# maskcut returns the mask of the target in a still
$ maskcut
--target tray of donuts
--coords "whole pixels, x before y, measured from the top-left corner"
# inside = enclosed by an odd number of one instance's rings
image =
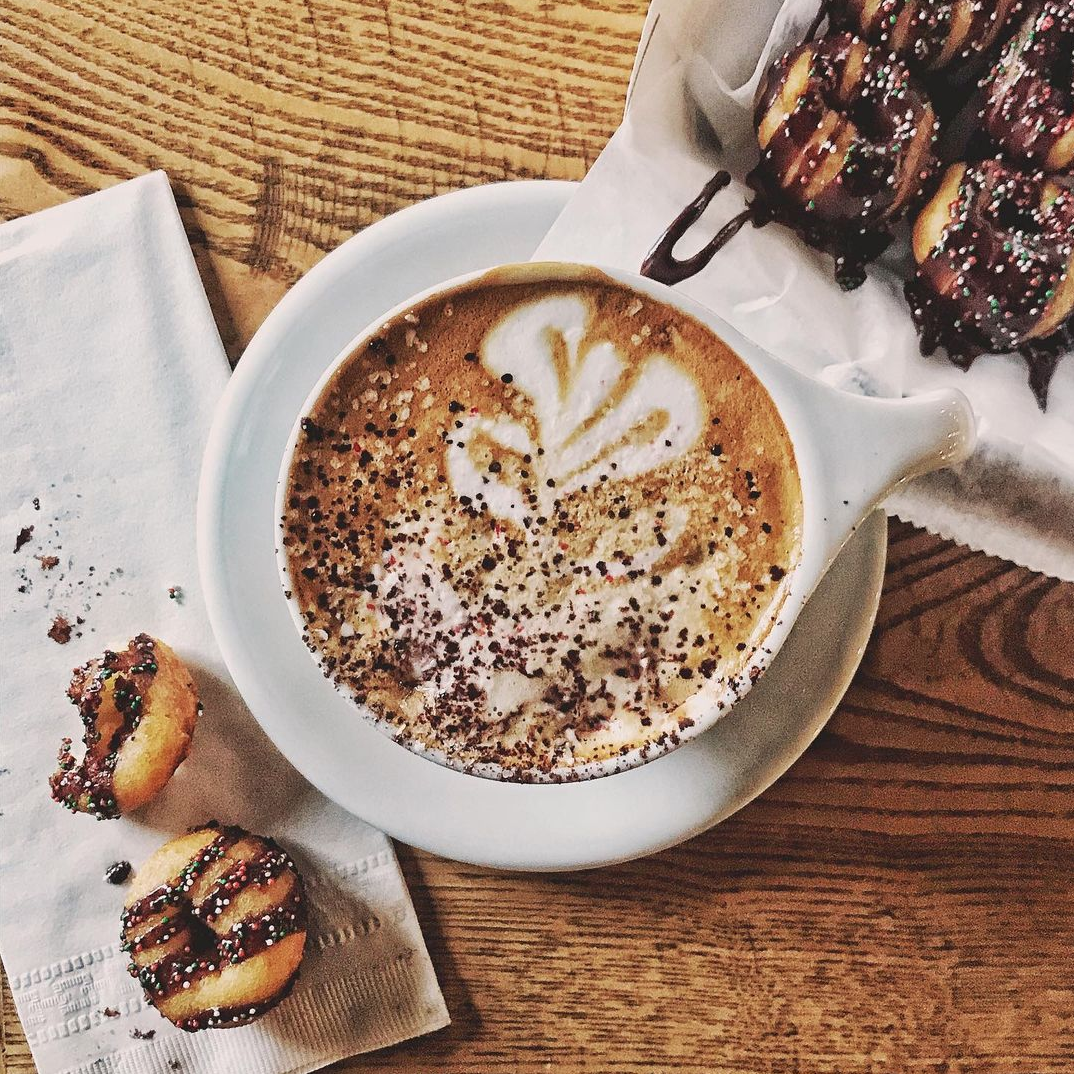
[[[831,251],[839,285],[849,289],[861,285],[869,263],[890,246],[900,219],[910,219],[913,272],[904,289],[925,355],[942,346],[951,360],[965,366],[984,353],[1021,352],[1027,361],[1030,386],[1043,409],[1059,354],[1072,346],[1069,328],[1074,302],[1074,8],[1072,0],[943,0],[827,0],[803,40],[780,55],[766,71],[756,99],[754,119],[761,159],[747,178],[756,193],[749,212],[759,223],[766,216],[796,230],[808,244]]]
[[[731,173],[717,172],[696,201],[663,232],[643,264],[643,272],[677,282],[718,255],[744,225],[788,227],[804,244],[829,256],[834,279],[844,291],[860,288],[879,259],[904,277],[903,293],[924,355],[941,351],[963,369],[983,354],[1020,354],[1026,363],[1029,387],[1042,410],[1061,354],[1071,349],[1074,279],[1074,0],[826,0],[820,5],[783,4],[748,94],[757,158],[744,177],[749,193],[745,206],[699,251],[686,258],[675,257],[674,246]],[[898,270],[901,239],[912,254]]]
[[[782,358],[858,391],[889,395],[934,385],[943,372],[976,369],[962,384],[981,413],[992,403],[1005,440],[1024,438],[1005,409],[1016,396],[1017,419],[1033,439],[1035,416],[1051,416],[1061,395],[1061,441],[1074,449],[1074,357],[1074,340],[1074,0],[720,0],[653,1],[643,37],[624,123],[538,255],[581,255],[623,264],[688,291]]]

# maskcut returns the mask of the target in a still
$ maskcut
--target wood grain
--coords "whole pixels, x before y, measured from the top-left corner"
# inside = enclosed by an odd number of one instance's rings
[[[449,1030],[337,1066],[338,1071],[459,1072],[627,1071],[1050,1074],[1074,1070],[1074,894],[1074,588],[895,524],[879,623],[854,686],[815,745],[770,792],[719,828],[660,856],[610,870],[553,877],[518,877],[461,866],[399,848],[453,1019]],[[325,252],[368,223],[405,204],[467,184],[525,177],[578,178],[616,126],[645,0],[398,2],[387,0],[159,3],[15,0],[0,23],[0,216],[12,217],[162,166],[170,173],[229,352],[234,358],[278,297]],[[0,1068],[14,1073],[34,1070],[5,984]]]
[[[365,225],[407,204],[459,187],[492,181],[534,177],[581,178],[617,123],[644,8],[643,0],[576,2],[465,0],[429,4],[421,0],[296,0],[171,3],[156,0],[18,0],[6,5],[0,37],[4,92],[0,105],[0,215],[10,218],[154,169],[165,168],[172,179],[230,353],[234,358],[281,293],[324,254]]]

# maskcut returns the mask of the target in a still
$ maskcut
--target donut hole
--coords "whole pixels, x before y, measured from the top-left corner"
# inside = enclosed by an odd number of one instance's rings
[[[172,908],[172,916],[181,929],[185,930],[186,934],[184,938],[193,957],[202,958],[216,954],[218,938],[211,927],[197,917],[192,903],[186,901]]]
[[[1049,67],[1050,74],[1049,81],[1063,107],[1069,107],[1074,99],[1074,33],[1065,35]]]
[[[1006,235],[1028,238],[1051,234],[1054,229],[1050,216],[1041,209],[1039,193],[1030,183],[1012,178],[1003,181],[1003,192],[996,191],[996,196],[985,205],[984,218],[993,224],[996,230]]]
[[[858,141],[853,148],[853,152],[849,154],[842,175],[842,182],[847,193],[856,197],[866,197],[889,181],[893,168],[892,156],[886,147],[865,141]]]
[[[1037,235],[1045,232],[1039,212],[1032,207],[1011,199],[993,203],[990,207],[989,217],[1000,232],[1018,235]]]
[[[886,142],[895,130],[890,116],[885,116],[875,80],[867,77],[868,49],[861,43],[850,40],[848,35],[843,35],[843,40],[835,40],[835,50],[814,53],[811,74],[813,90],[823,110],[833,113],[853,127],[853,134],[872,142]]]
[[[896,125],[891,110],[883,106],[873,94],[855,96],[855,97],[844,105],[844,115],[857,129],[859,135],[871,143],[870,147],[875,153],[888,156],[890,143],[896,134]]]
[[[880,56],[863,42],[843,33],[832,39],[829,49],[815,52],[813,72],[817,92],[826,108],[838,114],[851,125],[859,138],[872,143],[879,151],[888,148],[899,133],[898,113],[906,112],[906,107],[893,108],[892,95],[900,81],[901,65]]]

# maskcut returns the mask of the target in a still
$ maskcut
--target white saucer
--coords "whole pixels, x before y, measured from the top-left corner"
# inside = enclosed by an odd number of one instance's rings
[[[465,862],[515,869],[546,870],[590,867],[634,858],[675,844],[716,824],[765,789],[796,760],[826,722],[857,668],[875,617],[885,562],[887,522],[879,511],[862,525],[817,591],[771,669],[740,705],[714,728],[677,751],[632,771],[580,784],[529,786],[493,782],[458,773],[421,758],[385,737],[321,676],[295,630],[279,583],[273,548],[273,504],[278,467],[296,412],[328,364],[357,332],[397,302],[442,279],[501,262],[527,260],[569,197],[573,184],[531,181],[480,187],[438,197],[400,212],[363,231],[329,255],[292,289],[265,321],[242,358],[219,407],[207,446],[199,494],[198,539],[202,579],[212,626],[235,683],[255,716],[286,757],[319,789],[344,807],[404,842]]]

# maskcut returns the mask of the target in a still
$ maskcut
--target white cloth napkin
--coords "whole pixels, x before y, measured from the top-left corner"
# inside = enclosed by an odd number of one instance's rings
[[[389,839],[322,798],[280,756],[240,701],[216,649],[199,592],[195,544],[195,496],[204,439],[229,370],[166,177],[157,172],[0,227],[0,484],[2,699],[0,733],[0,949],[23,1026],[41,1072],[271,1074],[304,1071],[442,1027],[449,1018]],[[212,818],[276,837],[294,855],[309,884],[310,920],[306,959],[294,994],[263,1019],[247,1028],[186,1034],[172,1027],[144,1002],[118,944],[124,889],[104,882],[105,869],[119,859],[137,864],[170,837]],[[189,663],[206,704],[190,756],[158,800],[130,817],[102,822],[66,811],[50,800],[48,782],[61,736],[81,736],[79,717],[64,695],[71,668],[142,631],[163,637]],[[62,647],[47,636],[57,614],[74,625],[72,640]],[[13,555],[17,534],[30,526],[29,540]]]
[[[834,283],[830,260],[809,250],[785,227],[745,228],[702,272],[678,287],[713,309],[760,345],[805,371],[849,391],[894,396],[954,385],[969,395],[978,419],[979,446],[969,462],[910,483],[888,501],[888,510],[938,534],[1058,577],[1074,581],[1074,354],[1062,358],[1052,382],[1048,411],[1042,415],[1028,387],[1024,363],[1018,356],[985,356],[964,373],[940,355],[922,358],[897,273],[898,248],[859,290],[846,294]],[[637,270],[652,245],[718,167],[725,167],[739,180],[719,195],[676,252],[682,257],[699,248],[744,205],[747,191],[741,180],[756,158],[751,103],[769,60],[800,39],[819,7],[816,0],[653,0],[635,67],[629,108],[622,124],[538,250],[535,258],[590,261]]]

